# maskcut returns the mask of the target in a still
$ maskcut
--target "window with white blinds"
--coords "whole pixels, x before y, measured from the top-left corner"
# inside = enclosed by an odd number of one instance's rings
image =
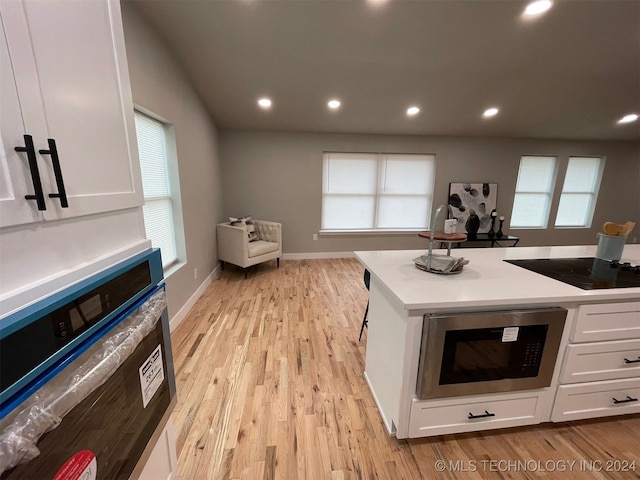
[[[423,230],[429,227],[435,172],[435,157],[431,155],[407,154],[336,153],[324,153],[323,167],[322,214],[321,229],[325,231],[378,231]]]
[[[602,158],[596,157],[570,157],[567,168],[555,222],[555,227],[590,227],[592,220],[603,170],[604,162]]]
[[[173,208],[167,161],[167,144],[165,124],[140,112],[135,111],[135,121],[145,203],[143,209],[144,219],[147,236],[151,241],[153,247],[160,248],[164,269],[177,261],[176,237],[173,216]]]
[[[510,228],[547,228],[548,219],[556,176],[556,157],[550,156],[522,156],[520,163],[510,223]]]

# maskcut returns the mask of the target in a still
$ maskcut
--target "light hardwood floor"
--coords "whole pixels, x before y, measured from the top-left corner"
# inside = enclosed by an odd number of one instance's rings
[[[483,433],[453,435],[414,440],[398,440],[388,437],[363,375],[366,335],[358,342],[359,329],[368,295],[362,280],[363,269],[356,259],[320,260],[283,261],[277,270],[274,262],[257,266],[245,281],[242,271],[230,265],[211,285],[172,336],[179,398],[173,416],[178,438],[179,480],[248,479],[430,479],[441,478],[488,479],[640,479],[640,416],[509,429]],[[622,472],[625,462],[635,462],[635,471]],[[446,471],[438,473],[436,460],[445,460]],[[586,463],[591,462],[593,472],[586,472]]]

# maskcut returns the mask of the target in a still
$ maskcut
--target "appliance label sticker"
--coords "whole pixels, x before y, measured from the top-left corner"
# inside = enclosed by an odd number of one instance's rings
[[[89,450],[83,450],[71,456],[58,471],[53,478],[53,480],[96,480],[97,472],[97,461],[93,452]]]
[[[502,342],[512,342],[517,341],[519,332],[519,327],[506,327],[503,329]]]
[[[157,347],[139,369],[143,404],[143,408],[146,408],[149,402],[164,380],[164,374],[161,347],[159,344]]]

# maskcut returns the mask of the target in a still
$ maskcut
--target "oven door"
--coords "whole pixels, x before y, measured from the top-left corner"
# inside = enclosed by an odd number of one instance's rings
[[[148,443],[167,420],[174,402],[175,386],[165,293],[163,287],[158,287],[120,316],[102,327],[96,334],[70,352],[34,382],[37,389],[30,384],[25,387],[26,394],[18,394],[7,401],[5,405],[18,404],[0,420],[0,476],[1,480],[20,479],[90,479],[99,480],[128,479],[145,453]]]
[[[491,393],[542,388],[550,385],[565,322],[566,310],[559,308],[490,312],[459,314],[449,316],[433,315],[425,316],[417,392],[420,399]]]

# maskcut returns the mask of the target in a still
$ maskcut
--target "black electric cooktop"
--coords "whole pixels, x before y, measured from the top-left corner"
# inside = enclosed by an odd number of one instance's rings
[[[640,265],[632,265],[628,263],[604,260],[590,257],[592,258],[565,258],[543,259],[508,260],[504,261],[548,277],[586,290],[616,288],[640,287]]]

